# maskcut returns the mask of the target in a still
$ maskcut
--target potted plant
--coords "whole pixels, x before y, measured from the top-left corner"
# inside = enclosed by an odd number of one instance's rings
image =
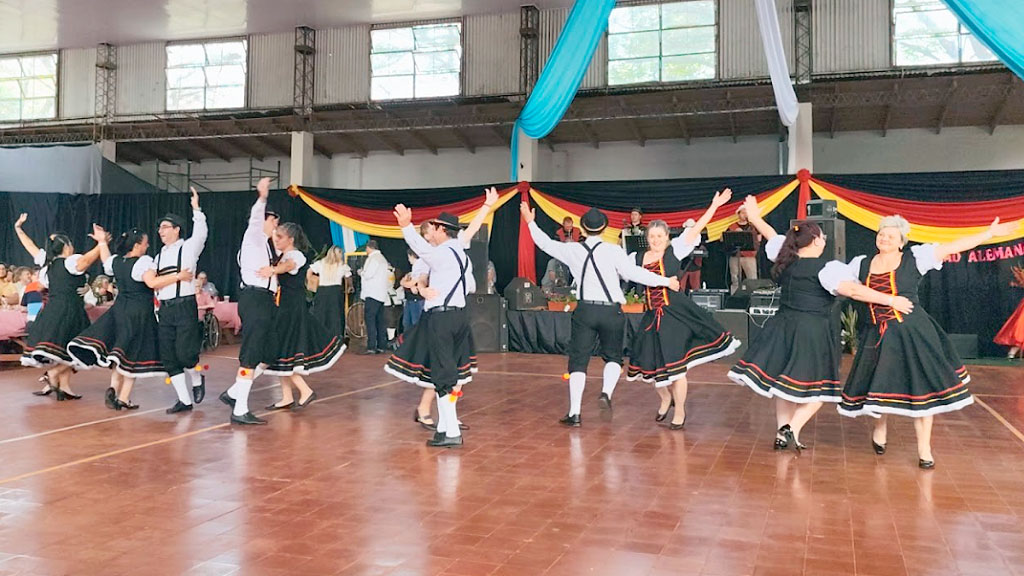
[[[632,289],[625,294],[626,303],[621,306],[623,313],[643,313],[645,306],[645,297],[637,293],[635,289]]]
[[[857,313],[853,306],[848,305],[841,314],[841,339],[843,352],[848,352],[855,355],[857,351]]]
[[[552,295],[548,301],[548,308],[550,311],[569,312],[574,311],[577,305],[577,300],[574,292],[571,292],[567,295]]]

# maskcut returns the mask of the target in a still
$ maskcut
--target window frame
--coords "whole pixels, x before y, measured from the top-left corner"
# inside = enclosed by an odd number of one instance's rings
[[[896,0],[889,0],[889,62],[892,69],[931,69],[954,68],[973,68],[997,66],[1003,66],[998,56],[993,53],[994,59],[988,60],[965,62],[963,58],[963,39],[965,35],[978,37],[963,24],[953,11],[940,0],[936,2],[957,20],[958,25],[957,38],[957,60],[953,62],[926,64],[898,64],[897,59],[896,14]]]
[[[447,18],[374,24],[370,26],[367,37],[369,46],[367,58],[368,73],[366,82],[368,103],[385,104],[399,102],[441,101],[465,97],[466,65],[466,26],[464,17]],[[405,98],[374,99],[372,94],[374,77],[373,66],[373,32],[379,30],[390,30],[407,28],[411,29],[420,26],[442,25],[445,24],[459,24],[459,70],[458,93],[454,95],[416,97],[415,80],[417,75],[414,67],[413,76],[413,96]],[[414,49],[411,53],[415,59],[416,53]]]
[[[714,30],[714,76],[707,78],[680,80],[663,80],[663,61],[666,56],[663,53],[663,34],[665,30],[660,21],[658,29],[659,51],[657,58],[659,63],[658,70],[659,80],[629,83],[612,84],[609,79],[609,74],[611,62],[616,61],[638,60],[643,57],[631,58],[625,58],[613,60],[610,56],[610,46],[608,50],[608,54],[605,59],[605,84],[608,88],[670,85],[682,85],[706,83],[713,83],[721,80],[721,0],[710,0],[714,8],[714,22],[711,26]],[[619,0],[613,9],[655,5],[659,6],[709,0]],[[606,26],[604,38],[607,47],[611,36],[621,34],[612,34]],[[709,27],[705,25],[680,28],[669,28],[675,30]],[[680,55],[669,55],[672,57]]]
[[[22,58],[55,55],[55,61],[54,86],[55,90],[54,103],[54,113],[52,117],[32,118],[26,119],[21,117],[21,111],[19,107],[19,118],[16,120],[8,120],[0,119],[0,125],[9,126],[29,123],[55,121],[61,119],[61,104],[62,100],[61,87],[61,50],[41,50],[26,52],[21,52],[0,54],[0,59]],[[25,98],[19,98],[20,103],[24,102]]]
[[[197,113],[248,110],[250,101],[250,74],[252,62],[251,39],[247,34],[242,36],[234,36],[165,42],[164,51],[164,113]],[[214,108],[206,107],[206,96],[209,85],[203,85],[203,108],[187,108],[171,109],[168,105],[168,97],[171,90],[167,78],[167,73],[171,68],[168,63],[167,50],[173,46],[188,46],[201,45],[205,48],[209,44],[227,43],[241,41],[245,48],[245,79],[243,85],[243,103],[238,107]],[[202,66],[205,75],[206,63]]]

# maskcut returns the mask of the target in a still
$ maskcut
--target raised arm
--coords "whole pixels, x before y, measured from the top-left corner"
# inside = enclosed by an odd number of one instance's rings
[[[754,196],[747,196],[744,201],[744,207],[746,211],[748,220],[765,240],[770,240],[778,234],[762,217],[761,211],[756,199]]]
[[[720,207],[728,203],[732,197],[731,189],[727,188],[724,191],[716,192],[709,207],[696,223],[694,226],[686,230],[680,237],[685,245],[696,245],[700,238],[701,233],[710,222]]]
[[[465,230],[460,231],[459,236],[460,241],[467,249],[473,238],[484,222],[498,200],[499,196],[495,186],[485,190],[485,199],[483,205],[477,212],[473,219]]]
[[[22,226],[29,216],[25,213],[22,213],[14,225],[16,233],[23,246],[32,258],[36,258],[41,249],[36,245],[28,235],[24,232]]]
[[[190,187],[191,193],[191,204],[193,212],[193,227],[192,234],[186,242],[186,243],[198,259],[203,250],[208,236],[208,227],[206,217],[200,207],[198,193],[194,187]]]
[[[655,287],[668,287],[674,291],[678,291],[680,286],[678,279],[674,277],[668,278],[649,271],[640,266],[636,265],[634,260],[631,260],[623,250],[617,249],[618,253],[615,258],[615,263],[616,269],[620,276],[634,283]]]
[[[107,247],[107,233],[103,228],[93,223],[93,233],[88,236],[96,241],[97,245],[92,249],[79,257],[75,262],[75,267],[78,272],[84,272],[96,262],[104,251],[109,255],[109,250]]]
[[[535,221],[536,216],[535,209],[531,208],[527,202],[522,202],[520,208],[522,218],[527,222],[534,243],[543,251],[549,255],[564,263],[568,263],[568,258],[571,253],[570,248],[571,244],[564,243],[553,240],[539,228]]]
[[[263,230],[263,224],[266,217],[267,199],[269,195],[269,190],[270,178],[262,178],[257,185],[258,197],[251,209],[247,227],[244,235],[245,241],[256,241],[263,242],[266,237]]]
[[[951,242],[936,245],[935,250],[935,255],[937,260],[942,261],[950,255],[973,249],[982,243],[997,237],[1006,236],[1016,231],[1019,227],[1020,221],[1001,223],[997,216],[985,232],[962,237]]]
[[[395,208],[393,213],[402,231],[403,237],[410,248],[421,258],[427,258],[433,254],[436,248],[425,240],[412,225],[412,211],[403,204],[398,204]]]

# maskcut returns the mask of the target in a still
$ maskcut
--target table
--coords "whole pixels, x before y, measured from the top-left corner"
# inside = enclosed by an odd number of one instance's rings
[[[0,341],[8,340],[26,335],[26,323],[27,315],[24,310],[11,309],[9,310],[0,310]]]
[[[240,333],[242,325],[240,317],[238,313],[238,302],[231,302],[219,301],[214,304],[213,313],[220,323],[223,328],[231,330],[236,336]]]

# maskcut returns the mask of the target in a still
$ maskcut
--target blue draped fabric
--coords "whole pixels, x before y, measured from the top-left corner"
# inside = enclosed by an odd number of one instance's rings
[[[607,27],[610,14],[615,5],[615,0],[576,0],[563,29],[532,92],[514,125],[511,137],[510,181],[517,181],[518,149],[518,133],[521,129],[525,135],[534,139],[544,138],[552,131],[567,111],[580,85],[596,49]]]
[[[355,251],[364,245],[369,239],[368,235],[353,230],[349,230],[336,222],[330,221],[330,232],[333,245],[340,247],[347,252]],[[351,241],[346,245],[346,235],[351,235]]]
[[[344,248],[344,228],[339,224],[330,220],[330,229],[331,237],[333,245]]]
[[[990,49],[1007,67],[1024,80],[1024,4],[1019,0],[944,0],[946,4],[962,23]]]

